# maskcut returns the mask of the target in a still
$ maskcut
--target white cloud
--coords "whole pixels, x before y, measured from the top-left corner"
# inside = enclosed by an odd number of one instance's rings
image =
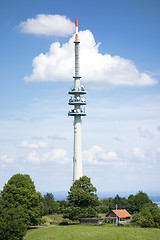
[[[29,153],[28,156],[28,161],[32,162],[33,164],[46,163],[52,162],[60,164],[64,164],[69,162],[69,157],[68,159],[67,154],[66,150],[65,150],[61,148],[55,148],[50,151],[43,153],[41,153],[41,154],[35,151],[35,150]]]
[[[27,21],[23,22],[22,21],[19,25],[20,30],[24,33],[29,33],[37,35],[58,36],[66,36],[71,35],[74,31],[74,23],[69,19],[65,17],[67,16],[55,15],[51,15],[41,14],[37,14],[35,18],[27,19]]]
[[[85,163],[97,164],[99,163],[99,159],[104,160],[106,158],[106,154],[104,149],[102,147],[98,146],[93,146],[91,149],[87,150],[86,149],[83,153],[83,158]]]
[[[40,148],[44,148],[48,147],[48,143],[44,141],[35,142],[29,143],[29,142],[25,140],[23,141],[22,142],[20,145],[17,146],[23,148],[35,149]]]
[[[142,86],[153,85],[158,82],[145,73],[140,73],[133,62],[127,59],[122,58],[119,56],[112,56],[108,54],[101,54],[99,51],[99,47],[100,43],[96,44],[93,34],[88,30],[86,30],[79,32],[79,38],[81,42],[80,47],[80,74],[83,78],[86,85],[93,88],[95,87],[98,88],[104,87],[110,85],[115,86],[119,85],[128,86]],[[25,76],[25,82],[34,81],[72,81],[72,77],[70,77],[74,75],[74,35],[69,41],[61,46],[59,42],[52,43],[48,52],[44,54],[42,53],[38,56],[33,59],[33,73],[29,76]]]
[[[43,155],[43,161],[48,162],[52,162],[61,163],[59,164],[64,163],[62,164],[69,162],[69,157],[68,159],[67,154],[66,150],[65,150],[61,148],[56,148],[52,150],[51,151],[44,154]]]
[[[146,157],[144,152],[141,148],[137,147],[133,149],[133,155],[137,158],[142,161],[147,160],[149,159]]]
[[[94,146],[88,150],[85,150],[83,153],[83,155],[84,163],[97,164],[104,164],[115,165],[119,162],[120,164],[120,160],[119,157],[118,157],[116,152],[111,152],[113,151],[107,152],[106,151],[106,150],[99,146]]]
[[[9,156],[6,154],[4,156],[3,154],[0,158],[0,164],[2,168],[4,168],[8,165],[10,165],[14,163],[14,158]]]
[[[115,152],[108,152],[106,156],[106,159],[111,160],[119,160],[119,158]]]
[[[151,168],[154,165],[158,163],[157,159],[159,159],[158,154],[160,152],[160,148],[158,148],[155,152],[151,151],[146,151],[140,147],[136,147],[132,149],[125,149],[118,152],[118,154],[114,151],[108,151],[108,152],[103,148],[99,146],[94,146],[89,149],[84,151],[83,153],[83,157],[84,163],[96,165],[100,165],[111,166],[115,168],[119,167],[123,167],[124,169],[128,168],[137,169]]]
[[[33,151],[29,153],[28,156],[28,161],[33,163],[36,164],[40,163],[41,160],[40,159],[37,155],[37,152],[35,151]]]
[[[1,161],[6,164],[7,163],[8,164],[13,163],[14,159],[13,157],[9,157],[8,155],[4,155],[2,156],[1,157]]]

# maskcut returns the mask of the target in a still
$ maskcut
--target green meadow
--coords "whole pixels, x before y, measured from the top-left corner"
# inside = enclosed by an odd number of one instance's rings
[[[55,225],[51,225],[47,227],[41,227],[36,229],[28,230],[27,234],[26,235],[25,240],[159,240],[160,238],[160,229],[143,228],[133,227],[119,227],[108,224],[105,224],[102,226],[80,225],[78,224],[76,225],[61,226]]]

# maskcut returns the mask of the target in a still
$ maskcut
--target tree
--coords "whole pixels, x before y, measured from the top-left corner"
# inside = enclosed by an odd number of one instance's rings
[[[56,213],[59,211],[59,205],[54,199],[54,197],[52,193],[46,193],[48,194],[44,195],[43,202],[44,206],[44,210],[43,215],[51,214]]]
[[[149,198],[147,194],[141,191],[139,191],[135,196],[131,195],[128,198],[128,208],[129,212],[133,213],[134,212],[139,212],[140,210],[144,205],[144,204],[148,203],[152,203],[152,202]]]
[[[4,187],[2,192],[1,193],[1,200],[2,208],[4,209],[8,209],[22,207],[25,214],[25,220],[27,225],[36,225],[40,223],[41,221],[41,216],[43,212],[43,208],[42,197],[40,193],[36,191],[34,183],[31,179],[29,175],[17,174],[12,176],[10,180],[8,182]]]
[[[146,203],[140,210],[140,211],[134,214],[133,213],[133,217],[132,221],[133,223],[142,227],[160,227],[160,211],[158,207],[155,203]]]
[[[122,209],[127,208],[127,199],[123,197],[122,199],[118,194],[117,194],[115,198],[113,199],[114,207],[112,208],[116,208],[116,203],[118,208],[118,209]]]
[[[99,203],[98,209],[99,213],[107,213],[113,209],[115,208],[115,206],[113,198],[109,197],[110,198],[105,198],[100,200]]]
[[[67,199],[68,199],[69,206],[68,209],[67,207],[63,216],[64,218],[68,218],[71,220],[80,220],[80,218],[85,217],[93,217],[97,216],[97,211],[96,207],[98,204],[98,196],[95,194],[97,190],[96,189],[92,184],[90,178],[84,176],[77,180],[75,181],[71,187],[69,193],[68,191],[68,195]]]
[[[0,240],[22,240],[25,235],[27,230],[27,226],[25,222],[25,215],[23,209],[24,208],[19,207],[17,208],[4,209],[0,216]]]
[[[63,214],[65,210],[68,206],[68,201],[64,200],[60,200],[62,201],[58,200],[57,202],[59,205],[59,212],[57,212]]]

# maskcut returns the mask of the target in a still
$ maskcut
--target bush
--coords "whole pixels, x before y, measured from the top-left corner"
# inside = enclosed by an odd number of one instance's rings
[[[25,222],[25,215],[23,209],[19,207],[20,208],[15,208],[7,209],[3,210],[0,217],[0,240],[23,240],[24,235],[25,236],[27,228],[27,226]]]

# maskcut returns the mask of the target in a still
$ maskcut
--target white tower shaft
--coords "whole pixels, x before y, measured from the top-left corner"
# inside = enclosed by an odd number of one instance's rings
[[[83,176],[82,169],[82,147],[81,130],[81,116],[74,116],[74,148],[73,165],[73,181],[77,180],[78,179]]]
[[[78,179],[83,176],[82,169],[82,148],[81,129],[81,115],[78,115],[74,116],[74,145],[73,168],[73,181],[74,181]],[[80,88],[79,68],[79,51],[78,32],[78,24],[76,20],[76,29],[75,54],[75,78],[74,82],[75,90],[78,91]],[[76,104],[78,105],[75,106],[76,110],[80,109],[80,105]],[[80,97],[80,94],[76,93],[76,97]]]
[[[81,126],[81,116],[86,116],[85,109],[82,109],[82,105],[86,105],[85,97],[81,97],[82,94],[86,94],[85,90],[83,86],[81,86],[79,72],[79,43],[80,43],[78,39],[78,19],[76,19],[76,24],[75,45],[75,69],[74,84],[74,88],[68,93],[74,95],[74,97],[69,100],[69,105],[73,105],[74,109],[70,111],[68,115],[70,116],[74,116],[74,134],[73,163],[73,181],[77,180],[78,179],[83,176],[82,169],[82,145]]]

